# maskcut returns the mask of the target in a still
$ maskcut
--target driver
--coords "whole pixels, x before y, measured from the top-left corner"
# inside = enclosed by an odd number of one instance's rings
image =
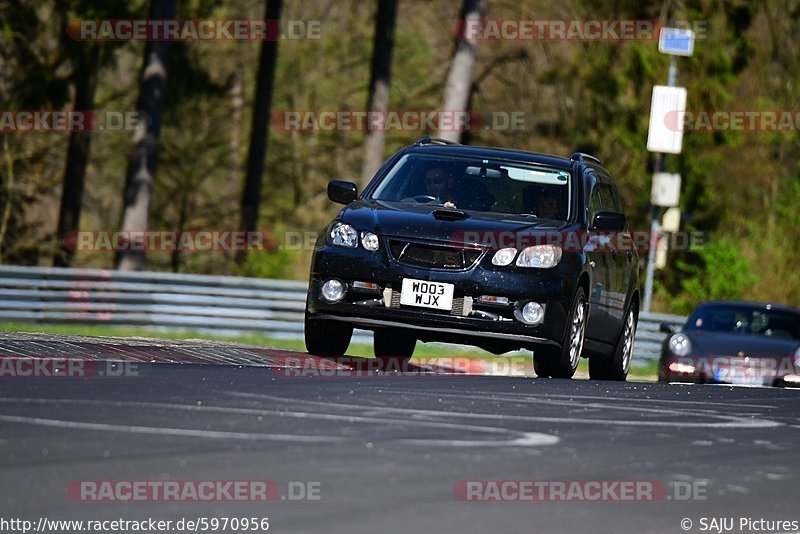
[[[454,179],[446,170],[442,165],[436,165],[426,170],[425,175],[425,183],[428,195],[444,202],[455,202],[455,194]]]

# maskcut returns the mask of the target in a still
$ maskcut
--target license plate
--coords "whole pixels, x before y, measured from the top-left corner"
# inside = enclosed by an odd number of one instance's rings
[[[455,285],[451,284],[411,279],[404,279],[402,283],[401,296],[400,301],[401,305],[415,306],[443,310],[451,310]]]
[[[714,378],[716,382],[738,385],[765,385],[767,377],[763,376],[754,370],[749,370],[749,372],[743,369],[718,367],[714,372]]]

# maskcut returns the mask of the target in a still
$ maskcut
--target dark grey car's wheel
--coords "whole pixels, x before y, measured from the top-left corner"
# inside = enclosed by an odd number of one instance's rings
[[[314,319],[306,315],[304,329],[306,349],[310,354],[321,356],[341,356],[345,354],[352,338],[353,327],[344,323]]]
[[[589,364],[590,379],[597,380],[604,380],[625,381],[629,372],[633,353],[633,346],[638,320],[638,308],[633,303],[626,313],[623,328],[613,353],[610,357],[603,358],[591,357]]]
[[[574,297],[568,322],[561,348],[545,349],[539,349],[534,352],[534,370],[538,377],[570,378],[574,375],[579,363],[583,347],[588,316],[588,308],[583,288],[579,288]]]

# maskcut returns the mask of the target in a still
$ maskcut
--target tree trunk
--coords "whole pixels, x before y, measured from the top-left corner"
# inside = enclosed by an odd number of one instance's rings
[[[57,234],[59,242],[59,248],[54,257],[54,267],[71,267],[75,252],[75,232],[78,231],[83,197],[85,174],[89,159],[91,136],[91,131],[72,131],[70,135],[64,173]],[[75,90],[74,111],[89,112],[94,110],[99,62],[99,46],[89,43],[77,60],[73,77],[75,81]]]
[[[397,7],[397,0],[378,0],[378,9],[376,17],[374,44],[370,80],[368,110],[383,113],[388,112],[392,57]],[[382,164],[385,145],[385,132],[384,128],[374,129],[369,129],[365,143],[365,153],[361,175],[361,182],[362,188],[367,185]]]
[[[472,20],[482,20],[486,10],[486,0],[464,0],[459,28],[462,28],[457,38],[456,49],[448,76],[443,107],[443,111],[450,113],[466,111],[472,84],[472,76],[478,45],[478,41],[474,39],[469,39],[465,32],[468,26],[467,21]],[[441,138],[459,143],[463,129],[454,128],[450,130],[440,130],[437,135]]]
[[[242,216],[240,228],[243,231],[253,231],[257,230],[262,183],[267,147],[267,142],[276,64],[277,60],[278,38],[270,40],[264,40],[261,49],[256,91],[252,121],[250,142],[247,162],[246,175],[242,199]],[[277,24],[280,19],[282,0],[267,0],[266,11],[266,18]],[[242,250],[237,253],[236,259],[237,263],[242,264],[246,257],[246,251]]]
[[[127,170],[123,201],[124,210],[121,228],[123,232],[144,231],[148,230],[148,220],[149,208],[153,190],[158,145],[167,81],[170,41],[147,41],[138,104],[139,122],[135,136],[135,146]],[[144,270],[146,266],[146,253],[142,251],[117,251],[116,266],[119,270],[132,271]],[[175,0],[151,0],[149,19],[175,19]]]

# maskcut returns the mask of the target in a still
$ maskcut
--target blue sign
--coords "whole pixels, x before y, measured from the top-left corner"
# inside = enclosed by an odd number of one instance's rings
[[[659,51],[664,54],[684,56],[691,56],[693,53],[694,37],[694,32],[688,29],[674,28],[661,28],[659,38]]]

